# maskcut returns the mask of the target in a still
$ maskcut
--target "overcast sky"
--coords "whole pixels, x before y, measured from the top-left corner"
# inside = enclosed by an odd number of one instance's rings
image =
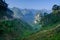
[[[60,5],[60,0],[7,0],[6,1],[9,5],[9,7],[13,8],[11,7],[16,7],[24,9],[24,8],[31,9],[40,9],[38,10],[43,9],[51,10],[52,6],[55,4],[56,4]]]

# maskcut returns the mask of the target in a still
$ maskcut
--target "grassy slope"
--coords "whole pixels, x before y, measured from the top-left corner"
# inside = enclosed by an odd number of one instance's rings
[[[60,40],[60,24],[57,24],[57,25],[50,29],[44,30],[39,32],[35,34],[33,34],[30,36],[24,39],[25,40]]]

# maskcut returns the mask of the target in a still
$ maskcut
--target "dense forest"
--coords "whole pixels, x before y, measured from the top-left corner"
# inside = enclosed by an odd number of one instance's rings
[[[60,40],[60,5],[57,5],[57,4],[53,5],[52,10],[50,13],[45,11],[40,11],[40,10],[28,10],[28,9],[22,9],[21,11],[20,9],[17,8],[15,8],[16,7],[12,8],[12,9],[8,8],[8,4],[4,1],[3,0],[0,0],[0,40]],[[34,13],[33,15],[32,13]],[[29,19],[27,20],[27,19]],[[27,14],[26,13],[27,13]],[[25,15],[26,14],[26,15]],[[29,16],[29,17],[28,17]],[[32,16],[32,17],[31,17]],[[33,17],[34,17],[34,18]],[[31,19],[30,19],[31,18]],[[29,22],[30,21],[30,22]]]

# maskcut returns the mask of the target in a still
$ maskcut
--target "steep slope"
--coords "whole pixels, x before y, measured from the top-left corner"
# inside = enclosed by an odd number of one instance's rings
[[[14,17],[17,18],[21,19],[23,21],[27,22],[29,24],[34,27],[33,28],[34,30],[37,30],[40,29],[40,25],[38,25],[39,23],[35,24],[35,22],[36,20],[39,20],[38,22],[40,21],[40,16],[44,16],[44,14],[45,12],[49,12],[45,9],[44,10],[35,10],[35,9],[20,9],[15,7],[13,8],[12,9],[13,12],[14,12]],[[39,17],[35,17],[39,15]],[[38,19],[35,19],[38,18]],[[45,11],[44,10],[45,10]],[[41,15],[40,15],[41,14]],[[28,20],[27,20],[28,19]],[[37,27],[36,27],[37,26]]]
[[[5,1],[1,0],[0,1],[0,40],[20,40],[27,36],[28,36],[32,33],[32,29],[30,25],[27,23],[17,18],[14,18],[13,15],[15,14],[13,14],[16,10],[18,14],[19,16],[23,15],[18,13],[21,13],[19,9],[15,10],[14,11],[14,12],[8,8],[7,2],[6,4]],[[3,5],[3,6],[2,7],[2,5]],[[16,13],[16,15],[17,15],[17,14]],[[10,21],[10,19],[11,19],[11,20]]]
[[[16,18],[20,18],[20,19],[29,23],[33,22],[34,18],[34,11],[33,11],[29,9],[20,9],[15,7],[11,9],[14,13],[14,17]],[[27,21],[27,19],[28,19],[28,20]]]
[[[7,40],[17,40],[15,39],[20,40],[25,37],[31,34],[32,33],[31,29],[32,30],[31,26],[28,24],[24,22],[19,19],[16,19],[12,20],[4,20],[0,21],[0,35],[1,33],[0,39],[2,36],[2,39]]]
[[[54,5],[53,8],[52,12],[50,14],[46,15],[43,17],[42,18],[40,22],[41,26],[42,24],[42,29],[36,33],[33,33],[32,35],[25,38],[23,39],[28,40],[60,40],[60,6]]]
[[[60,40],[60,24],[59,24],[54,27],[54,28],[46,30],[41,31],[34,34],[26,38],[25,40]]]
[[[15,7],[11,8],[11,9],[14,13],[13,17],[16,18],[21,18],[19,19],[23,18],[23,15],[20,9]]]
[[[10,9],[14,12],[14,16],[15,18],[19,18],[29,23],[30,24],[34,24],[36,14],[37,15],[38,14],[42,14],[43,17],[44,15],[44,13],[49,11],[45,10],[47,9],[40,10],[30,9],[20,9],[16,7],[14,7]],[[27,19],[28,19],[28,20],[27,21]]]

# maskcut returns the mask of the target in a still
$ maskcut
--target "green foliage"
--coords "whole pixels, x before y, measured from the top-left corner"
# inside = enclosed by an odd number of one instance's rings
[[[2,38],[6,40],[8,39],[11,40],[11,39],[16,40],[14,39],[20,40],[26,36],[30,35],[32,33],[30,29],[27,29],[30,27],[30,24],[29,26],[26,22],[26,24],[20,20],[16,19],[14,20],[6,20],[0,21],[0,32],[1,36],[0,37],[3,36]],[[3,33],[3,34],[2,35],[2,33]],[[5,36],[5,37],[4,38],[4,36]],[[8,38],[5,38],[6,37]],[[28,27],[28,28],[27,28],[27,27]]]
[[[33,34],[25,39],[30,40],[60,40],[60,6],[56,5],[54,5],[52,9],[53,10],[50,14],[46,15],[43,17],[42,18],[40,23],[42,24],[39,24],[43,26],[42,27],[40,31],[34,34]]]

